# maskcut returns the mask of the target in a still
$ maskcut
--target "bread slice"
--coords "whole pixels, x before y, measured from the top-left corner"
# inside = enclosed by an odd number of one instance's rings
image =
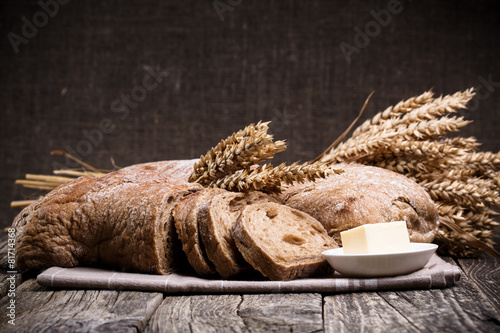
[[[275,200],[266,194],[256,191],[245,193],[239,193],[226,191],[215,196],[201,208],[198,222],[202,240],[209,259],[215,266],[216,271],[224,278],[229,278],[251,268],[251,267],[243,258],[237,248],[232,237],[232,229],[242,209],[248,205],[259,202],[266,202]]]
[[[198,217],[200,208],[214,196],[227,191],[217,188],[207,188],[192,194],[182,199],[176,206],[173,212],[173,215],[178,236],[181,241],[183,250],[185,253],[190,264],[197,274],[204,276],[216,273],[214,266],[207,257],[200,235],[198,225]]]
[[[338,247],[337,243],[329,236],[322,224],[309,215],[298,210],[276,203],[261,203],[247,206],[242,211],[233,230],[233,237],[237,247],[247,262],[271,280],[289,280],[299,277],[309,276],[328,267],[326,262],[322,257],[321,253],[325,250]]]

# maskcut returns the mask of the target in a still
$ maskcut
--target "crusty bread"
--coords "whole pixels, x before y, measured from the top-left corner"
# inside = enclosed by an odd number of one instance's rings
[[[321,254],[325,250],[338,247],[335,241],[327,235],[326,230],[317,220],[305,213],[277,203],[260,203],[246,206],[242,211],[232,233],[237,247],[247,262],[271,280],[289,280],[299,277],[308,276],[325,269],[327,265]]]
[[[128,172],[134,171],[137,172],[142,170],[155,171],[175,177],[187,182],[189,177],[193,171],[194,164],[200,159],[188,159],[184,160],[171,160],[150,162],[138,164],[131,165],[121,169],[122,170]]]
[[[176,260],[183,254],[176,234],[171,212],[177,201],[188,194],[202,189],[201,185],[188,183],[163,173],[146,169],[131,169],[118,171],[96,178],[82,177],[60,186],[39,200],[24,209],[15,219],[13,225],[17,229],[16,264],[19,269],[40,269],[55,265],[65,267],[97,264],[135,272],[166,274],[175,269]]]
[[[176,229],[184,251],[190,264],[197,273],[202,276],[209,275],[215,273],[215,269],[213,265],[210,261],[207,256],[199,233],[198,220],[199,211],[202,206],[214,196],[227,191],[217,188],[207,188],[189,195],[181,200],[174,209],[173,213]]]
[[[282,194],[282,202],[289,206],[308,213],[322,223],[330,235],[341,245],[340,232],[365,224],[405,220],[407,224],[411,242],[431,242],[437,233],[438,223],[438,212],[432,200],[426,191],[416,183],[405,176],[382,168],[352,164],[343,164],[337,166],[345,171],[344,173],[319,180],[313,183],[300,184],[291,187]]]
[[[226,191],[215,196],[201,208],[198,222],[202,240],[209,259],[215,266],[216,271],[224,278],[228,278],[236,275],[250,268],[248,264],[243,258],[237,248],[232,237],[231,231],[242,209],[249,204],[260,202],[275,201],[271,197],[261,192],[253,191],[246,193],[240,193]]]

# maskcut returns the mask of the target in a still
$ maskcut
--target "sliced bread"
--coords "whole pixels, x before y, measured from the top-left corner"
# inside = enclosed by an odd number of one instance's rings
[[[276,200],[264,193],[256,191],[245,193],[239,193],[226,191],[215,196],[203,206],[200,210],[198,221],[201,237],[209,259],[214,265],[217,272],[224,278],[229,278],[251,268],[251,267],[243,258],[237,248],[232,237],[232,229],[242,209],[248,205],[260,202],[267,202]]]
[[[322,257],[321,253],[325,250],[338,247],[337,243],[329,236],[322,224],[309,215],[300,211],[281,204],[269,202],[249,205],[243,209],[232,232],[233,238],[237,247],[245,260],[265,276],[272,280],[289,280],[299,277],[309,276],[328,267],[326,262]]]
[[[197,273],[202,276],[210,275],[215,273],[215,269],[213,265],[210,261],[207,256],[199,233],[198,220],[199,211],[202,206],[214,196],[227,191],[217,188],[207,188],[192,194],[184,198],[178,203],[173,212],[173,215],[178,236],[182,244],[183,251],[184,251],[190,264]]]

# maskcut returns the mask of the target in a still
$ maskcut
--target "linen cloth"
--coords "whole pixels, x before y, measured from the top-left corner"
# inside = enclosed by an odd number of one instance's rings
[[[304,292],[337,293],[363,291],[420,289],[442,288],[451,286],[460,280],[461,272],[457,266],[446,262],[435,253],[422,269],[406,275],[380,278],[348,278],[336,273],[329,276],[317,278],[303,278],[289,281],[249,280],[228,280],[203,278],[175,273],[167,275],[153,275],[112,271],[99,268],[79,267],[68,268],[52,267],[38,275],[37,282],[42,286],[68,289],[73,288],[120,290],[153,291],[171,294],[214,293],[259,293],[268,292],[279,293]]]

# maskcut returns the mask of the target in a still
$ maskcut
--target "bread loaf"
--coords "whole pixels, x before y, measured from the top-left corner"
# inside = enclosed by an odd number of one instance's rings
[[[291,187],[281,195],[282,202],[289,206],[300,210],[309,214],[321,222],[331,236],[341,245],[340,232],[365,224],[406,220],[411,242],[431,242],[437,233],[438,225],[438,212],[432,200],[425,190],[416,183],[403,175],[382,168],[352,164],[342,164],[337,166],[344,170],[344,173],[319,180],[313,183],[300,184]]]
[[[261,203],[246,206],[242,211],[233,230],[233,236],[237,247],[247,262],[271,280],[289,280],[299,277],[309,276],[319,271],[324,271],[328,266],[321,254],[325,250],[338,247],[335,241],[328,236],[323,226],[315,219],[307,214],[292,208],[276,203]]]
[[[260,202],[275,201],[271,197],[261,192],[255,191],[244,193],[226,191],[215,196],[202,207],[200,211],[199,226],[202,240],[209,259],[215,266],[216,271],[224,278],[232,277],[250,268],[249,264],[243,259],[234,242],[231,231],[242,209],[249,204]]]
[[[171,212],[177,201],[189,194],[203,188],[197,184],[190,184],[168,174],[147,168],[130,168],[114,172],[95,178],[82,177],[60,186],[41,199],[27,207],[15,218],[13,225],[17,230],[16,263],[19,269],[38,269],[54,266],[69,267],[79,265],[101,265],[131,271],[147,273],[166,274],[175,269],[175,264],[182,252],[175,230]]]
[[[174,209],[173,213],[176,229],[184,251],[190,264],[197,274],[203,276],[215,273],[215,268],[208,258],[200,236],[198,221],[199,217],[199,212],[202,206],[214,196],[227,191],[217,188],[207,188],[189,195],[181,200]]]

